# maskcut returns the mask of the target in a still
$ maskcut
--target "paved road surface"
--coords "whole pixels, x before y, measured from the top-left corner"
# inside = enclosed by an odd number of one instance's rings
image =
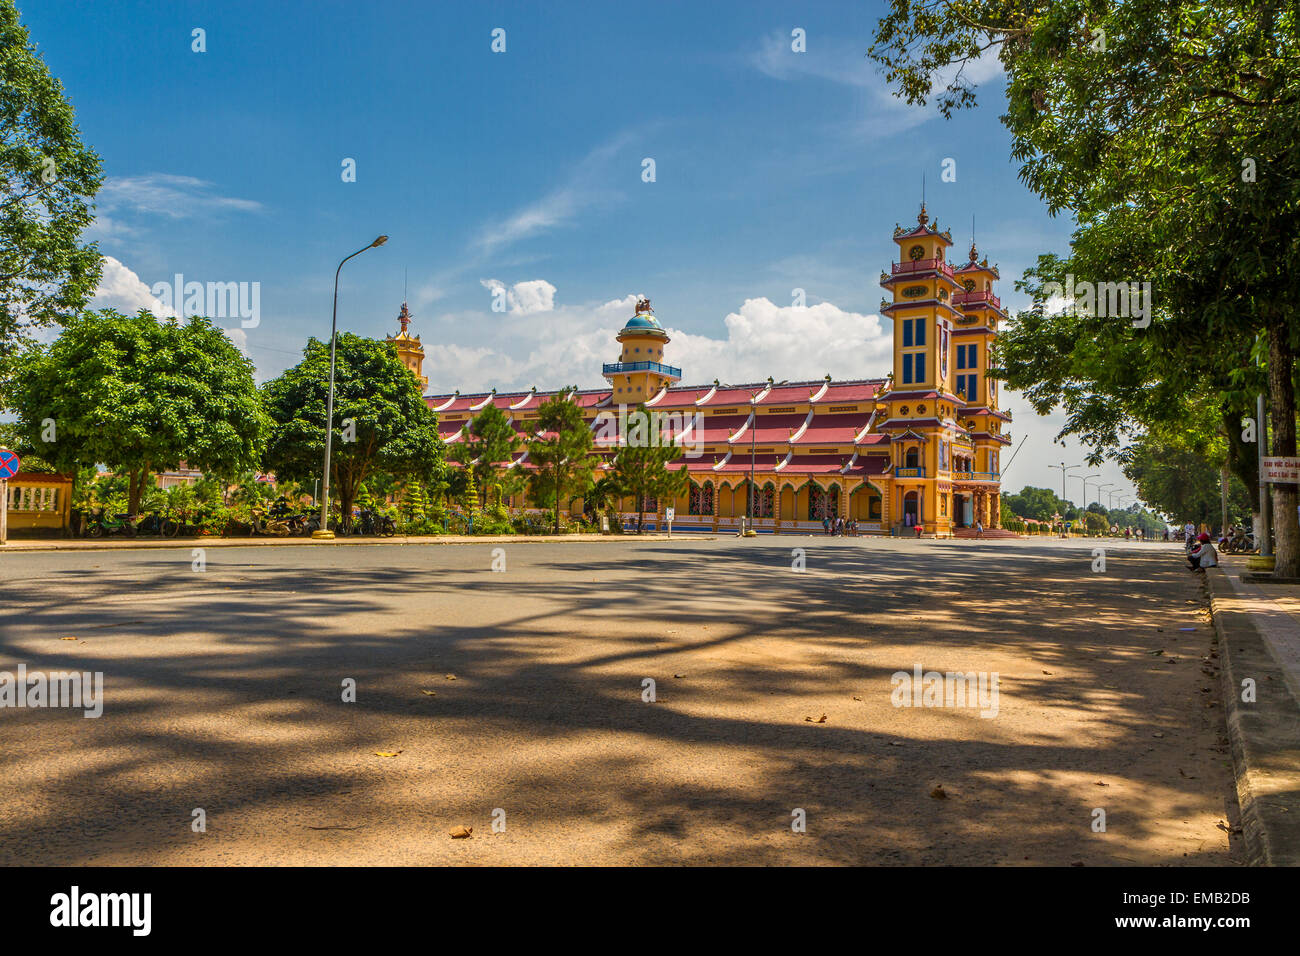
[[[205,571],[193,571],[190,549],[0,555],[0,671],[103,671],[104,716],[54,709],[0,709],[0,863],[77,864],[712,864],[1234,864],[1231,780],[1201,587],[1162,544],[1110,548],[1105,573],[1092,573],[1091,546],[1080,542],[925,542],[811,538],[505,545],[506,571],[492,572],[492,546],[210,549]],[[922,670],[998,673],[997,716],[985,719],[975,707],[894,707],[892,674]],[[806,548],[806,572],[791,570],[794,547]],[[343,680],[356,680],[356,703],[341,701]],[[656,703],[643,702],[643,679],[656,681]],[[793,811],[806,813],[806,833],[792,832]],[[190,827],[197,808],[206,812],[205,834]],[[491,832],[495,809],[504,810],[505,832]],[[455,826],[473,826],[471,839],[451,840]],[[1105,832],[1094,832],[1095,810],[1105,810]]]

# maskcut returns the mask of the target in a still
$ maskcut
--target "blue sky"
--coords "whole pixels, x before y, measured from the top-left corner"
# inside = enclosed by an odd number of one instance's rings
[[[427,345],[430,390],[600,384],[599,364],[617,357],[613,337],[637,294],[650,295],[660,321],[675,332],[666,355],[687,382],[880,375],[887,371],[889,322],[879,317],[879,273],[897,252],[891,236],[895,222],[914,222],[925,175],[928,211],[952,232],[963,261],[973,218],[980,251],[1001,266],[1004,305],[1021,305],[1012,283],[1039,252],[1064,249],[1071,223],[1052,219],[1019,182],[999,116],[1005,103],[996,62],[976,65],[982,106],[950,120],[894,99],[864,54],[883,3],[294,3],[84,3],[18,0],[24,23],[73,104],[85,139],[102,155],[107,177],[93,234],[109,261],[99,302],[125,308],[151,305],[150,287],[181,272],[187,280],[261,283],[261,322],[231,333],[267,379],[295,362],[308,335],[328,336],[333,274],[339,260],[384,232],[391,240],[343,267],[340,327],[376,337],[395,330],[405,282],[416,331]],[[1006,476],[1007,487],[1061,484],[1048,462],[1081,462],[1079,448],[1052,445],[1060,419],[1034,420],[1026,404],[1004,394],[1027,445]],[[491,311],[493,288],[505,289],[510,311]],[[956,182],[941,182],[943,160],[956,160]],[[790,49],[795,28],[806,32],[806,53]],[[496,28],[505,29],[505,53],[490,50]],[[194,29],[205,30],[206,53],[192,51]],[[810,310],[792,309],[795,288],[804,289]],[[1112,464],[1101,479],[1132,488]],[[355,183],[340,176],[346,159],[356,161]],[[641,178],[646,158],[655,160],[655,182]]]

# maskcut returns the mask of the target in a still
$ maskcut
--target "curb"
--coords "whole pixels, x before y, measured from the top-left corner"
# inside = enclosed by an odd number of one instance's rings
[[[9,552],[20,553],[62,551],[136,550],[241,547],[374,546],[459,545],[513,543],[573,543],[687,540],[714,540],[713,536],[706,537],[680,533],[671,539],[665,534],[655,534],[527,536],[523,535],[470,536],[364,537],[317,540],[306,537],[266,538],[205,537],[184,539],[162,539],[136,540],[124,538],[94,541],[10,542],[0,548],[0,556]]]
[[[1250,864],[1268,866],[1300,866],[1300,709],[1287,687],[1285,678],[1248,611],[1239,608],[1233,587],[1221,567],[1207,569],[1205,579],[1209,590],[1212,616],[1218,638],[1221,686],[1245,847]],[[1239,697],[1243,679],[1252,678],[1256,681],[1257,701],[1246,705]]]

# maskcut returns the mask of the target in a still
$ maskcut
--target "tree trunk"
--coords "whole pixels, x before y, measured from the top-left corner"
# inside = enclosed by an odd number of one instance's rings
[[[145,463],[144,467],[129,472],[128,487],[128,514],[132,517],[139,515],[144,485],[150,473],[150,463]]]
[[[1294,354],[1285,317],[1279,316],[1268,327],[1269,366],[1268,370],[1272,450],[1273,456],[1292,457],[1296,454],[1295,398],[1293,378]],[[1272,517],[1275,545],[1275,577],[1300,577],[1300,518],[1297,514],[1297,485],[1272,485]]]

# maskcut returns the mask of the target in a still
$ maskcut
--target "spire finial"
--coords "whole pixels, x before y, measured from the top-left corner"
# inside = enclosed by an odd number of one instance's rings
[[[410,316],[406,301],[404,301],[399,316],[399,320],[402,334],[406,334],[410,321]]]
[[[975,238],[975,217],[972,213],[971,244],[969,252],[969,260],[971,263],[975,263],[978,256]]]

